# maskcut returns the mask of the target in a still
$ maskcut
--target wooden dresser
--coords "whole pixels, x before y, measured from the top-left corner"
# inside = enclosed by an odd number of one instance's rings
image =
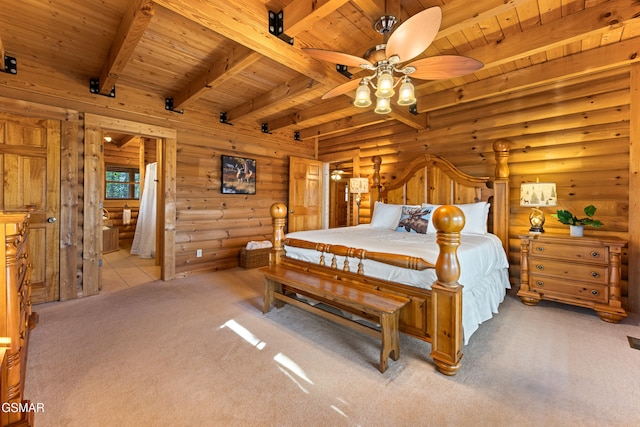
[[[2,409],[0,413],[0,426],[16,425],[29,426],[33,424],[33,411],[21,410],[28,408],[29,403],[24,397],[24,383],[26,372],[28,345],[30,331],[37,323],[38,317],[31,309],[30,295],[31,291],[29,274],[30,266],[28,247],[28,214],[6,214],[0,213],[0,237],[4,243],[4,256],[0,256],[0,267],[6,272],[0,280],[0,305],[2,309],[0,317],[0,346],[4,351],[0,373],[1,377],[0,393]]]
[[[574,237],[547,233],[536,235],[521,235],[521,279],[520,288],[517,294],[525,305],[535,305],[541,300],[551,300],[591,308],[596,311],[602,320],[615,323],[627,316],[626,311],[622,308],[620,283],[621,277],[621,249],[626,246],[626,241],[613,237]]]

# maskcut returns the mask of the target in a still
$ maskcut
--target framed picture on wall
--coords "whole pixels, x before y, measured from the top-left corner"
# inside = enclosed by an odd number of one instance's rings
[[[221,157],[221,192],[224,194],[256,194],[256,160],[248,158],[223,155]]]

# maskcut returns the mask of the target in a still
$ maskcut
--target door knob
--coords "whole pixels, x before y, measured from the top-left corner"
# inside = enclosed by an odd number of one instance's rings
[[[55,223],[57,219],[55,218],[57,217],[50,217],[46,219],[47,223]]]

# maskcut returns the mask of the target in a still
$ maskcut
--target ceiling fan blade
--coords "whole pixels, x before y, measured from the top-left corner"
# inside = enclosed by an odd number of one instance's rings
[[[340,85],[326,93],[322,97],[322,99],[326,99],[334,97],[348,92],[356,89],[360,83],[361,79],[356,79]]]
[[[413,16],[404,22],[392,33],[387,42],[385,51],[387,59],[396,56],[400,58],[397,62],[405,62],[419,55],[426,50],[435,38],[440,28],[442,13],[441,8],[436,6],[427,9]]]
[[[348,54],[334,51],[310,48],[303,48],[302,50],[314,58],[342,65],[366,68],[368,66],[372,66],[371,62],[363,58]]]
[[[430,80],[446,79],[461,76],[472,73],[482,68],[483,64],[479,61],[472,58],[455,55],[444,55],[420,59],[406,66],[416,67],[416,71],[410,74],[411,78]]]

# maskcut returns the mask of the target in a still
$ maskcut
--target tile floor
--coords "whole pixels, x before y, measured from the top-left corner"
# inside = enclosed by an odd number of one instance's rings
[[[102,281],[101,292],[111,292],[158,280],[160,279],[160,266],[155,266],[155,259],[145,259],[129,253],[130,249],[121,247],[118,251],[103,254],[102,277]]]

